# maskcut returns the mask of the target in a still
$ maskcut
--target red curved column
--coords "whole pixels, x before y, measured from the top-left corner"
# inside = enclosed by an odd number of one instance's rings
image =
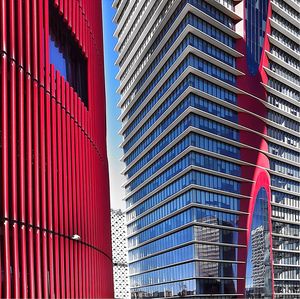
[[[91,0],[28,0],[22,1],[0,0],[0,111],[1,117],[0,132],[1,170],[0,185],[0,298],[46,298],[50,297],[99,298],[113,298],[113,288],[110,225],[110,212],[106,139],[105,93],[104,82],[101,1]],[[50,64],[49,49],[50,16],[49,5],[52,5],[62,19],[74,43],[86,60],[88,105],[79,95],[74,87]],[[79,235],[81,240],[73,240],[73,235]]]
[[[267,126],[264,120],[267,116],[268,111],[265,105],[258,99],[266,100],[267,94],[261,83],[267,84],[267,76],[264,70],[264,66],[268,66],[268,58],[266,54],[270,47],[267,35],[271,33],[271,28],[269,19],[271,16],[271,6],[269,0],[263,47],[259,67],[256,75],[251,75],[247,65],[246,30],[244,30],[244,38],[237,40],[236,50],[246,55],[244,57],[237,59],[237,69],[241,70],[245,75],[237,78],[237,87],[250,94],[249,95],[241,94],[238,95],[238,106],[244,110],[238,113],[238,120],[239,124],[253,131],[244,130],[240,131],[240,142],[252,148],[241,148],[241,160],[252,164],[256,166],[243,165],[241,169],[242,173],[242,177],[254,181],[251,183],[241,183],[241,194],[250,198],[241,202],[241,210],[249,213],[248,216],[242,216],[241,227],[247,227],[247,232],[240,234],[240,244],[245,244],[246,248],[239,250],[239,260],[247,262],[247,249],[251,240],[251,228],[253,215],[257,194],[262,187],[266,190],[268,198],[268,221],[270,232],[270,247],[271,270],[273,267],[272,243],[271,204],[270,175],[266,169],[269,169],[269,158],[262,152],[268,152],[268,145],[263,135],[267,135]],[[238,281],[238,293],[245,293],[245,279]],[[238,266],[239,277],[246,277],[246,264]],[[272,270],[272,286],[274,295],[274,274]],[[243,18],[243,28],[246,28],[246,18]],[[245,0],[243,2],[245,15],[245,4]]]

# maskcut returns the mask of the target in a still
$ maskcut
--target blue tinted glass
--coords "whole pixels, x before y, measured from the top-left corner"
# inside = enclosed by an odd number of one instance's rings
[[[264,0],[246,0],[247,18],[247,29],[246,27],[247,32],[246,36],[247,46],[247,62],[250,74],[255,75],[258,69],[260,62],[260,58],[263,45],[266,23],[267,12],[268,6],[268,1]]]
[[[67,79],[67,72],[66,65],[66,61],[59,49],[58,46],[56,46],[54,41],[52,40],[50,36],[49,37],[50,58],[50,64],[53,64],[56,70],[58,70],[62,76],[66,79]]]
[[[254,209],[253,214],[247,258],[246,281],[246,298],[272,298],[272,281],[270,257],[270,234],[268,218],[268,200],[266,190],[261,188],[257,196]],[[264,294],[264,297],[261,297],[260,294]]]

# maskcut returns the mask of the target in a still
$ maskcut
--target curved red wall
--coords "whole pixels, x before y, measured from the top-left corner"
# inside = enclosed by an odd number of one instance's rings
[[[244,57],[237,59],[237,68],[246,75],[237,78],[237,87],[255,96],[238,94],[238,106],[246,110],[238,113],[238,120],[239,124],[254,131],[251,132],[242,130],[240,133],[240,142],[253,148],[241,148],[241,159],[256,166],[242,166],[242,177],[253,181],[254,182],[241,183],[241,194],[250,198],[241,201],[241,210],[250,214],[241,218],[242,220],[239,226],[248,228],[246,232],[240,234],[240,239],[239,243],[247,246],[239,251],[239,260],[247,262],[247,249],[249,242],[251,242],[251,231],[252,219],[256,198],[259,191],[262,187],[266,190],[268,197],[268,214],[270,233],[270,252],[271,266],[273,263],[272,244],[271,203],[270,176],[267,170],[269,168],[269,158],[262,152],[268,152],[268,145],[263,135],[267,135],[267,124],[257,116],[261,116],[267,118],[268,111],[265,105],[256,98],[266,100],[267,96],[266,92],[261,83],[267,84],[267,76],[263,67],[268,65],[268,58],[265,51],[269,51],[270,46],[267,36],[271,30],[269,18],[271,17],[271,6],[269,0],[263,48],[259,67],[256,75],[251,75],[247,65],[246,30],[244,30],[244,38],[237,40],[236,50],[246,55]],[[245,290],[245,280],[238,280],[238,293],[244,294]],[[238,269],[239,277],[245,277],[246,273],[246,264],[241,264]],[[243,28],[246,28],[246,18],[244,18]],[[245,10],[246,0],[243,1],[245,15]],[[274,282],[272,278],[273,289],[274,294]],[[247,113],[251,112],[255,114]]]
[[[89,102],[88,111],[76,93],[49,62],[48,42],[49,30],[49,16],[48,1],[28,0],[22,1],[0,0],[0,101],[1,124],[0,137],[1,163],[0,204],[0,297],[44,297],[82,297],[113,298],[112,266],[110,234],[110,216],[108,180],[108,169],[106,151],[106,130],[101,7],[101,1],[91,0],[57,0],[53,1],[88,60],[88,92]],[[82,239],[77,242],[70,237],[77,233]]]

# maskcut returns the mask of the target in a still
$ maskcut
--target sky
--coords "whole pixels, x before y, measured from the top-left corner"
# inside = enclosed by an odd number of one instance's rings
[[[115,79],[118,69],[118,68],[114,63],[117,57],[117,54],[114,49],[117,39],[113,36],[116,26],[112,21],[115,11],[112,7],[113,0],[102,0],[103,26],[104,50],[105,81],[106,89],[107,136],[107,146],[109,167],[110,185],[110,189],[111,207],[114,209],[120,209],[124,210],[125,206],[123,199],[125,195],[125,190],[121,186],[126,179],[120,174],[124,167],[124,164],[119,161],[123,153],[119,146],[122,141],[122,137],[118,133],[121,128],[121,124],[118,120],[120,113],[120,108],[118,108],[117,103],[119,102],[120,96],[116,91],[119,85],[119,81]]]

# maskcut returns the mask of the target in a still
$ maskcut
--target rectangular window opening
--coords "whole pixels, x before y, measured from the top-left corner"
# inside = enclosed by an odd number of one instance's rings
[[[49,51],[50,63],[54,65],[54,68],[60,72],[60,73],[75,91],[80,97],[85,106],[88,108],[87,68],[87,59],[67,24],[64,20],[62,15],[59,13],[58,9],[54,6],[53,1],[49,0]]]

